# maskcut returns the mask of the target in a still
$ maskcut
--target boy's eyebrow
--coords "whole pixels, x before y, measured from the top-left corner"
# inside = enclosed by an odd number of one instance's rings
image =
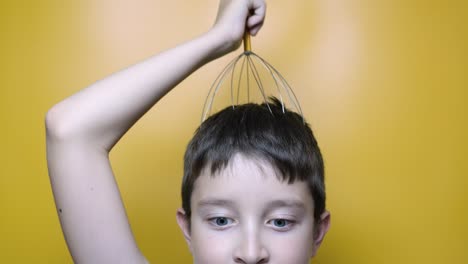
[[[274,200],[267,203],[267,208],[272,208],[287,207],[291,207],[300,209],[305,210],[306,207],[302,201],[294,199],[277,199],[279,200]]]
[[[212,198],[206,198],[208,199],[203,199],[198,202],[198,206],[200,207],[209,206],[217,206],[230,207],[234,207],[234,202],[231,200],[222,199]]]

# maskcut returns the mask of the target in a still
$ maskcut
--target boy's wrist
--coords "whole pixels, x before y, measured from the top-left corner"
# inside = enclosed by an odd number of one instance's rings
[[[212,59],[215,59],[223,56],[235,50],[240,46],[241,42],[241,41],[236,42],[232,40],[231,40],[230,36],[218,28],[214,27],[213,27],[205,34],[213,48]]]

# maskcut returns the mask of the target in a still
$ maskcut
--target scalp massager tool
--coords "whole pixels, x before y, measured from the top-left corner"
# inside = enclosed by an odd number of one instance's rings
[[[302,110],[296,97],[293,91],[283,76],[270,64],[251,50],[251,46],[250,35],[246,32],[243,39],[244,47],[244,52],[236,57],[222,70],[213,83],[205,100],[202,118],[202,122],[210,115],[215,98],[223,83],[230,77],[230,83],[229,87],[231,104],[233,109],[243,100],[247,103],[251,103],[252,95],[257,94],[263,101],[271,112],[267,97],[274,96],[280,100],[283,112],[285,112],[285,102],[282,98],[288,98],[290,104],[290,108],[302,116]],[[269,76],[270,89],[273,91],[270,95],[265,89],[265,79],[262,81],[258,68],[263,69],[264,75]],[[240,70],[238,69],[240,64]]]

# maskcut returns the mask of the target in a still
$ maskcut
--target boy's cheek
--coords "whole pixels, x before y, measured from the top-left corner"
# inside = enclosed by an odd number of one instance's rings
[[[191,242],[193,250],[192,254],[193,254],[194,263],[199,264],[209,264],[230,263],[232,255],[233,246],[235,243],[235,237],[232,236],[233,234],[229,232],[225,232],[214,230],[209,228],[206,224],[198,223],[195,220],[192,227],[192,233]]]
[[[265,235],[265,245],[269,251],[270,259],[273,263],[303,264],[308,264],[310,260],[311,255],[313,246],[313,240],[312,235],[309,230],[297,230],[301,232],[293,232],[288,234],[274,233],[269,233],[269,235]]]

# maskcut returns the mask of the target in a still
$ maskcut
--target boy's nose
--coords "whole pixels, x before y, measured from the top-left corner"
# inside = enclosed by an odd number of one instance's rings
[[[235,263],[250,264],[264,264],[269,263],[270,254],[267,249],[258,237],[253,237],[253,236],[246,239],[242,240],[240,244],[234,253],[234,259]]]

